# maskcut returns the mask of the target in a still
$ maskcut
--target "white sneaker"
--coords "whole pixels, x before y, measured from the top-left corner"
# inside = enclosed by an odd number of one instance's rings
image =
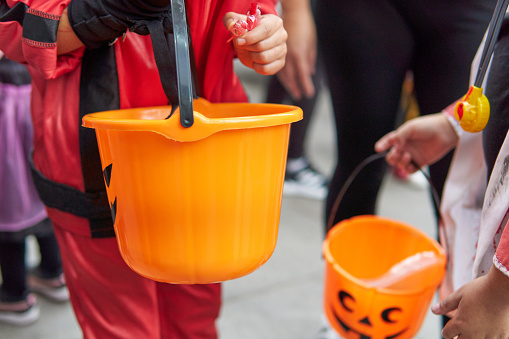
[[[284,196],[293,196],[302,197],[320,200],[324,199],[327,195],[328,191],[328,182],[327,178],[312,167],[304,157],[301,157],[296,159],[292,159],[288,161],[285,177],[283,192]]]
[[[35,271],[30,273],[28,277],[28,285],[31,290],[37,293],[46,297],[55,302],[65,302],[69,300],[70,296],[68,291],[63,273],[57,277],[53,278],[43,278],[37,275]]]
[[[35,294],[34,296],[31,292],[24,300],[12,302],[0,301],[0,321],[10,324],[20,326],[24,326],[29,325],[33,323],[39,319],[40,311]]]

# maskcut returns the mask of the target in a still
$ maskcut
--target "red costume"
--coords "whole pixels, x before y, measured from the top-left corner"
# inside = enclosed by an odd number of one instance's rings
[[[88,113],[113,109],[163,105],[169,102],[163,91],[155,63],[150,36],[142,36],[128,32],[125,40],[93,50],[81,48],[69,54],[58,56],[56,38],[59,21],[70,0],[0,0],[0,48],[11,59],[27,64],[32,76],[32,115],[34,126],[34,150],[33,157],[36,186],[52,220],[59,243],[73,307],[85,338],[214,338],[216,334],[214,322],[220,311],[220,285],[171,285],[148,280],[131,271],[120,257],[115,238],[94,131],[81,127],[81,118]],[[247,97],[233,69],[234,49],[226,42],[230,37],[221,20],[226,12],[246,13],[251,2],[240,0],[194,0],[188,4],[187,12],[201,96],[212,102],[246,101]],[[261,0],[262,13],[275,13],[275,0]]]

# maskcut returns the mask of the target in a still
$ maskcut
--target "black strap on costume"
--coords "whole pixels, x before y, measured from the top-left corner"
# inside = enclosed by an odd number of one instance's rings
[[[192,51],[191,42],[187,32],[189,31],[185,16],[185,6],[182,0],[172,1],[171,14],[178,14],[177,21],[174,15],[172,20],[173,30],[170,35],[165,35],[165,25],[163,20],[152,20],[140,23],[147,27],[151,37],[155,60],[164,92],[172,105],[172,109],[170,114],[167,118],[171,117],[177,107],[181,106],[180,117],[181,125],[185,127],[191,127],[194,121],[193,116],[192,99],[198,97],[195,82],[196,82],[195,71],[191,70],[190,65],[195,66],[192,56]],[[173,8],[178,5],[179,7],[173,12]]]
[[[151,37],[155,60],[158,70],[163,89],[172,106],[172,114],[178,105],[179,101],[178,95],[176,72],[176,63],[174,50],[171,47],[169,41],[173,41],[173,33],[171,33],[167,36],[165,35],[162,21],[151,20],[146,22],[146,26],[149,32]]]
[[[83,192],[73,187],[50,180],[35,168],[32,158],[30,158],[30,163],[34,184],[41,199],[46,206],[70,213],[74,215],[91,219],[111,218],[111,213],[106,192],[88,193]]]
[[[177,26],[182,25],[187,28],[187,23],[185,19],[185,6],[183,0],[172,2],[172,6],[162,4],[166,1],[130,0],[73,0],[68,7],[68,16],[72,28],[80,40],[89,48],[99,48],[123,35],[128,30],[143,35],[150,34],[156,63],[164,91],[172,107],[172,114],[180,103],[179,97],[178,72],[175,49],[173,31],[175,26],[172,19],[171,7],[178,5],[177,12],[182,15],[184,20],[180,21]],[[185,114],[181,114],[181,122],[183,126],[188,127],[192,125],[192,109],[190,113],[187,104],[190,100],[192,108],[192,99],[187,100]],[[197,86],[192,83],[196,81],[195,77],[186,84],[190,87],[187,95],[191,94],[193,98],[197,98]],[[189,51],[188,56],[192,54],[190,39],[186,36]],[[187,60],[179,61],[188,63],[193,59],[188,57]],[[192,70],[190,74],[195,74]],[[187,33],[188,29],[183,30]]]

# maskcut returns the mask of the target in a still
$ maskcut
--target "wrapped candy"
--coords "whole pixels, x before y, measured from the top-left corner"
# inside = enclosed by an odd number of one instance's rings
[[[249,31],[255,28],[259,23],[261,15],[260,5],[257,3],[251,3],[250,9],[247,13],[247,20],[238,20],[230,25],[229,30],[232,34],[232,37],[226,42],[229,42],[235,37],[241,36],[245,34]]]

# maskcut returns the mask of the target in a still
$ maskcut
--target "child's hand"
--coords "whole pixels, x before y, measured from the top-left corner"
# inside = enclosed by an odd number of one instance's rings
[[[401,168],[410,173],[412,173],[418,170],[414,164],[421,166],[429,165],[434,163],[440,159],[457,145],[458,138],[452,126],[444,114],[440,113],[415,118],[408,121],[396,130],[389,133],[380,139],[375,145],[375,152],[389,151],[385,158],[390,165]]]
[[[456,312],[452,319],[446,324],[442,331],[442,336],[447,339],[458,337],[462,339],[495,338],[509,338],[509,277],[506,276],[495,267],[492,267],[487,276],[480,277],[466,284],[449,296],[437,304],[432,307],[432,312],[438,315],[444,315],[456,309]]]
[[[254,28],[243,35],[233,38],[232,42],[240,61],[246,66],[252,68],[258,73],[265,75],[271,75],[277,73],[285,64],[285,59],[287,51],[286,43],[287,37],[287,33],[284,29],[282,19],[276,15],[269,14],[261,16],[259,24]],[[248,16],[230,12],[223,17],[223,23],[228,30],[239,20],[246,20]]]

